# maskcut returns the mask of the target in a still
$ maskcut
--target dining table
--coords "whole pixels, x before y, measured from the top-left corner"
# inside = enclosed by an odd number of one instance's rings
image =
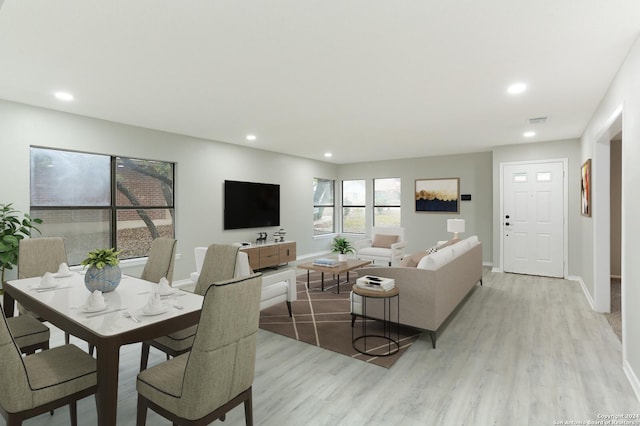
[[[105,305],[97,307],[88,303],[92,292],[85,287],[83,271],[71,271],[65,276],[56,275],[54,282],[49,282],[43,287],[41,277],[11,280],[4,284],[4,310],[7,317],[14,316],[14,302],[18,302],[30,311],[64,331],[87,342],[96,348],[97,368],[97,389],[96,398],[98,425],[116,426],[118,393],[119,355],[121,346],[154,339],[185,328],[198,323],[203,303],[203,296],[175,288],[164,291],[161,295],[161,304],[152,311],[148,310],[150,298],[158,288],[157,284],[124,274],[120,283],[114,291],[103,293]]]

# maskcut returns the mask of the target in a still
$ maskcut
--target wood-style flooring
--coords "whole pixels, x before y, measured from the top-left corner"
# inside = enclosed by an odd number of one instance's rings
[[[604,315],[591,311],[577,282],[563,280],[487,272],[482,286],[476,287],[439,334],[436,349],[432,349],[428,334],[424,334],[391,369],[382,368],[261,330],[259,334],[253,402],[255,424],[272,426],[301,425],[547,425],[594,421],[601,415],[640,413],[640,404],[622,370],[621,344],[611,329]],[[130,345],[121,350],[118,425],[135,425],[136,396],[135,379],[139,363],[140,345]],[[49,426],[68,425],[68,409],[58,409],[53,416],[45,414],[24,424]],[[96,425],[94,399],[89,397],[79,404],[79,424]],[[229,413],[225,422],[216,424],[231,426],[245,425],[243,409],[239,407]],[[170,425],[167,421],[150,412],[147,425]],[[55,329],[52,334],[52,346],[63,343],[63,333]],[[163,355],[152,350],[150,365],[163,361]],[[74,340],[79,347],[86,348],[83,342]]]

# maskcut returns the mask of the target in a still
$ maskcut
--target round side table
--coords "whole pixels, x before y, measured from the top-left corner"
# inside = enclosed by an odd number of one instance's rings
[[[355,336],[355,327],[352,327],[352,345],[355,350],[363,354],[371,356],[391,356],[399,351],[400,326],[399,321],[399,289],[395,287],[387,291],[371,290],[360,287],[354,284],[352,288],[354,294],[361,296],[362,300],[362,320],[361,335]],[[382,299],[383,308],[384,312],[382,322],[382,333],[378,334],[373,332],[367,332],[367,299]],[[395,323],[396,327],[395,340],[392,336],[391,305],[391,301],[395,296],[397,304],[397,314]]]

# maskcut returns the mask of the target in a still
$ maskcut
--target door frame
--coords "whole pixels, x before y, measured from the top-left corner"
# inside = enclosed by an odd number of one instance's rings
[[[499,179],[500,191],[500,199],[499,233],[500,269],[504,272],[504,196],[504,168],[507,166],[552,163],[562,163],[563,173],[563,278],[568,277],[568,222],[567,218],[568,208],[568,175],[567,171],[568,165],[568,158],[557,158],[555,159],[532,160],[508,162],[500,162],[499,167],[500,175]]]

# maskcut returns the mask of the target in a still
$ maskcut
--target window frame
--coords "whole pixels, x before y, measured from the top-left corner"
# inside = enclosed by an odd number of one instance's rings
[[[343,233],[348,233],[358,235],[362,235],[366,234],[366,202],[367,196],[366,183],[366,179],[347,179],[341,181],[342,194],[341,207],[341,228]],[[347,231],[344,229],[345,219],[345,209],[349,208],[357,208],[363,210],[365,220],[363,224],[361,232]],[[364,197],[363,204],[351,204],[345,205],[345,182],[363,182],[364,186]]]
[[[373,208],[372,215],[373,227],[377,226],[376,223],[376,208],[398,208],[400,215],[400,223],[393,226],[401,227],[402,225],[401,221],[402,213],[401,197],[402,195],[402,179],[399,177],[387,177],[383,178],[373,178]],[[389,180],[391,179],[397,179],[400,184],[400,197],[399,204],[378,204],[377,201],[376,181],[385,180]],[[389,226],[388,224],[384,226]]]
[[[316,178],[314,180],[315,187],[314,190],[313,211],[313,215],[315,216],[315,211],[317,209],[330,207],[332,210],[332,222],[331,231],[327,232],[317,233],[315,225],[315,218],[314,216],[312,221],[313,223],[313,237],[321,237],[327,235],[331,235],[336,233],[336,208],[335,179]],[[317,188],[320,181],[326,182],[330,182],[331,194],[332,203],[316,203],[315,195],[315,188]]]

